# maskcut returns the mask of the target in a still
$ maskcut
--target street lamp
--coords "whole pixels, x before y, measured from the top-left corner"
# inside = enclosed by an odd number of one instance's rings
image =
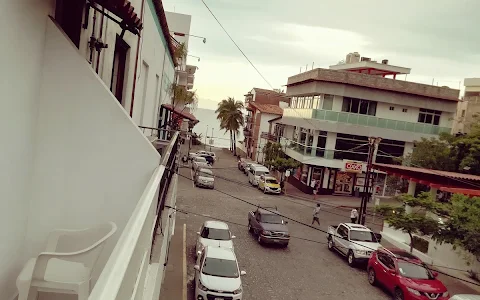
[[[192,55],[188,55],[186,56],[190,56],[198,59],[198,61],[200,61],[200,57]]]
[[[203,43],[205,44],[206,42],[206,38],[204,37],[194,35],[183,33],[171,31],[170,32],[177,36],[190,36],[203,39]]]

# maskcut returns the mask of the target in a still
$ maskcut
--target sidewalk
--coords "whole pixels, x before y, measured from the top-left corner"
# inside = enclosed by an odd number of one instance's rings
[[[160,300],[186,300],[186,274],[184,257],[185,253],[184,242],[184,224],[176,224],[174,234],[171,240],[167,264],[165,271],[163,284],[161,285]]]

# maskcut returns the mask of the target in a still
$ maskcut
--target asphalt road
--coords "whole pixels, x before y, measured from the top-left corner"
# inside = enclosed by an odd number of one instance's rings
[[[194,275],[194,251],[197,232],[204,221],[210,219],[199,214],[228,221],[231,231],[237,237],[234,241],[235,250],[241,271],[244,270],[248,273],[242,278],[245,300],[260,299],[264,300],[323,299],[350,299],[361,300],[392,299],[385,292],[378,288],[369,285],[365,270],[361,268],[350,268],[343,257],[328,250],[326,244],[326,234],[315,229],[290,221],[288,225],[292,238],[287,249],[259,245],[255,239],[247,230],[248,212],[256,208],[234,197],[257,204],[275,206],[284,215],[310,224],[315,203],[276,195],[264,195],[261,191],[249,186],[247,177],[236,168],[236,161],[231,155],[218,150],[219,161],[214,166],[215,175],[229,179],[216,178],[215,190],[194,188],[189,167],[181,168],[180,172],[177,201],[177,209],[193,213],[177,213],[177,225],[187,224],[188,299],[194,299],[193,279]],[[315,226],[325,231],[329,225],[350,220],[347,212],[325,206],[320,214],[321,226]]]

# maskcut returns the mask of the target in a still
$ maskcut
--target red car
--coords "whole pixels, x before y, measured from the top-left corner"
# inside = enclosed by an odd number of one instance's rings
[[[432,271],[417,257],[406,251],[398,249],[389,249],[382,248],[373,252],[369,260],[367,269],[368,273],[368,280],[370,284],[374,285],[378,283],[384,287],[393,294],[395,300],[444,300],[448,299],[448,291],[441,281],[436,278],[438,273]]]

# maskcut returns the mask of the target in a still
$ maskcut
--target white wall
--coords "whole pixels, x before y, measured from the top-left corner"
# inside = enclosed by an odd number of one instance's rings
[[[269,142],[265,139],[260,138],[260,137],[263,131],[264,132],[268,133],[269,131],[269,127],[270,123],[268,121],[278,117],[278,115],[271,114],[265,113],[261,113],[257,110],[257,114],[259,114],[260,120],[259,130],[259,134],[258,136],[259,140],[257,144],[258,153],[257,154],[257,160],[259,161],[263,161],[263,148],[266,143]]]
[[[0,150],[0,235],[2,239],[0,246],[0,299],[8,299],[15,294],[16,288],[14,282],[24,262],[21,256],[17,254],[22,252],[24,239],[27,227],[27,213],[29,202],[29,189],[33,159],[35,132],[35,118],[38,105],[38,89],[40,85],[40,81],[47,15],[52,13],[52,1],[24,0],[3,1],[0,20],[0,35],[4,40],[0,52],[0,88],[2,92],[0,116],[0,135],[2,139]]]
[[[46,34],[47,42],[45,46],[41,87],[36,100],[39,106],[37,121],[35,125],[35,142],[30,193],[30,207],[28,211],[28,225],[22,260],[36,255],[44,249],[47,233],[56,228],[83,228],[109,221],[115,222],[120,229],[105,249],[98,265],[102,266],[129,218],[154,170],[159,164],[160,156],[121,107],[118,102],[67,38],[53,22],[49,21]],[[97,268],[94,272],[98,275],[101,268]]]
[[[191,24],[191,16],[189,15],[165,11],[168,26],[170,31],[187,34],[184,36],[180,36],[172,34],[173,37],[180,43],[185,43],[188,50],[189,37]]]
[[[403,106],[386,103],[378,102],[377,107],[376,116],[380,118],[384,118],[386,119],[403,121],[416,123],[418,120],[419,112],[419,108]],[[394,107],[394,111],[390,110],[390,106]],[[402,109],[407,109],[407,112],[403,112]]]

